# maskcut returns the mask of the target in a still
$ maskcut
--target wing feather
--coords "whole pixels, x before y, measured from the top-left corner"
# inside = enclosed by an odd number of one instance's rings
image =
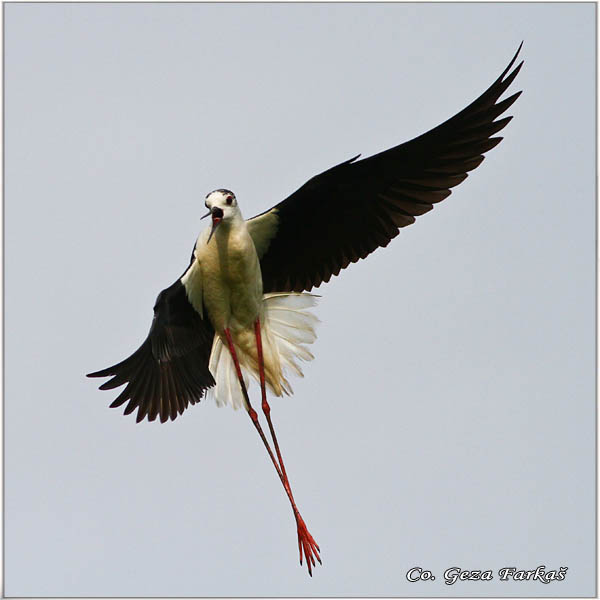
[[[249,231],[252,236],[260,259],[264,292],[310,290],[336,275],[349,264],[365,257],[379,247],[384,247],[399,233],[399,229],[415,222],[415,217],[424,214],[450,195],[451,189],[466,179],[469,172],[478,167],[484,159],[484,154],[496,146],[503,137],[493,137],[511,121],[511,115],[495,120],[514,103],[522,92],[518,92],[498,102],[520,71],[523,61],[513,68],[522,44],[506,68],[486,91],[464,109],[434,129],[403,144],[361,160],[358,155],[312,178],[294,193],[271,209],[247,221]]]
[[[123,414],[130,414],[137,408],[137,423],[147,417],[151,421],[159,417],[161,422],[173,420],[191,404],[195,404],[215,382],[208,368],[208,362],[215,332],[209,321],[202,318],[189,301],[183,283],[179,280],[160,293],[154,307],[154,316],[148,336],[141,346],[128,358],[108,368],[87,375],[90,377],[112,377],[100,386],[100,390],[109,390],[127,384],[110,406],[119,407],[128,402]]]

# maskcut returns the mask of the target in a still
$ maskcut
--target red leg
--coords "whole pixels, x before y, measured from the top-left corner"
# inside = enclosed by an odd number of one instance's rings
[[[255,321],[255,331],[257,346],[259,373],[261,387],[262,401],[262,408],[268,423],[272,439],[274,444],[282,475],[282,482],[292,502],[297,525],[298,538],[300,555],[300,564],[302,564],[304,553],[309,572],[312,577],[311,562],[313,567],[315,564],[314,556],[321,563],[319,555],[320,549],[308,531],[306,526],[293,500],[291,489],[270,415],[270,407],[267,401],[265,380],[260,318]]]
[[[262,409],[267,420],[275,448],[277,456],[283,476],[286,480],[291,489],[277,440],[270,416],[270,406],[267,401],[264,368],[264,364],[262,344],[260,320],[258,318],[255,323],[255,332],[257,347],[258,361],[262,400]]]
[[[252,407],[244,381],[239,363],[229,329],[227,328],[225,331],[229,349],[233,359],[237,374],[247,406],[247,411],[261,438],[280,478],[285,487],[284,479],[263,431],[258,419],[257,413]]]
[[[305,555],[309,573],[312,577],[312,567],[316,564],[312,552],[315,551],[316,556],[320,563],[322,562],[316,552],[320,550],[308,532],[295,503],[286,477],[284,477],[270,447],[258,420],[256,411],[252,408],[239,363],[229,329],[225,329],[225,333],[231,355],[235,365],[236,371],[246,403],[248,413],[262,440],[280,479],[292,506],[297,523],[298,531],[300,554],[300,562],[302,565],[303,551]],[[264,366],[261,370],[263,371],[262,380],[264,383]],[[262,358],[262,345],[261,347],[261,360]]]

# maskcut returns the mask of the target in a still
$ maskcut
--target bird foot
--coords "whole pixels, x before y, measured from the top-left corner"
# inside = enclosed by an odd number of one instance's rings
[[[312,578],[312,567],[316,566],[315,558],[321,565],[322,563],[319,554],[320,550],[319,546],[314,540],[312,536],[309,532],[301,516],[297,513],[296,517],[298,538],[300,557],[300,563],[302,566],[303,560],[303,555],[306,559],[309,574]]]

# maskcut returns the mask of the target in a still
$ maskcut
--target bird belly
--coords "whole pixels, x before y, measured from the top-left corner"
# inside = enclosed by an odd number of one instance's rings
[[[203,249],[201,260],[203,280],[203,296],[208,315],[212,322],[216,332],[223,333],[227,327],[233,335],[245,329],[251,329],[259,315],[262,298],[262,281],[258,259],[253,243],[249,235],[235,235],[227,231],[222,235],[215,235],[216,240]]]
[[[225,329],[229,330],[240,366],[245,379],[249,375],[258,380],[259,372],[255,323],[260,317],[265,381],[273,394],[280,396],[284,393],[291,393],[291,388],[283,372],[284,368],[302,375],[295,359],[310,360],[313,356],[303,347],[303,342],[312,342],[314,338],[312,316],[303,310],[314,304],[314,297],[307,294],[270,294],[263,297],[260,266],[254,243],[245,229],[237,232],[220,226],[210,243],[199,244],[197,257],[202,269],[202,292],[206,313],[214,326],[216,334],[209,367],[217,383],[216,395],[218,403],[239,407],[243,403],[236,372],[230,357]]]
[[[314,330],[318,320],[309,310],[316,304],[316,297],[310,294],[295,292],[267,294],[262,299],[260,313],[265,379],[267,385],[273,395],[292,394],[292,389],[285,372],[303,377],[298,361],[310,361],[313,357],[306,347],[314,341],[316,337]],[[215,378],[216,386],[211,392],[219,406],[228,404],[237,409],[245,405],[234,365],[231,359],[225,334],[218,334],[215,338],[210,358],[209,369]],[[260,380],[257,355],[256,339],[253,329],[246,328],[232,332],[233,342],[245,382],[249,385],[249,376],[258,381]]]

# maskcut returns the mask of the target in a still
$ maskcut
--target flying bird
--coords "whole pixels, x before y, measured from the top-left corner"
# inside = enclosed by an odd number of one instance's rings
[[[136,421],[174,419],[210,392],[218,404],[245,408],[259,434],[290,501],[296,522],[300,559],[305,559],[310,576],[320,557],[320,548],[312,537],[296,505],[270,414],[266,388],[275,396],[293,393],[287,377],[292,373],[303,375],[298,361],[314,358],[306,346],[314,341],[317,319],[311,311],[317,298],[308,292],[380,247],[385,247],[404,228],[450,195],[452,189],[484,160],[484,155],[503,139],[495,136],[513,117],[498,118],[518,99],[521,91],[499,100],[520,71],[523,61],[513,68],[522,44],[504,71],[482,95],[450,119],[419,137],[364,159],[358,155],[315,176],[279,204],[248,220],[244,220],[235,193],[223,188],[207,194],[205,201],[211,223],[197,238],[189,265],[181,277],[158,295],[147,340],[128,358],[88,377],[112,377],[99,388],[107,390],[126,385],[110,407],[125,405],[124,415],[137,410]],[[273,444],[273,451],[247,393],[251,376],[261,385],[261,405]]]

